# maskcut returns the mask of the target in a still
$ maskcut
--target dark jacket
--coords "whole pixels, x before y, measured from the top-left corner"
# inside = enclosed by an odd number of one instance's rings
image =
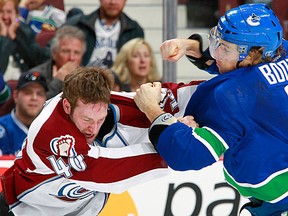
[[[64,25],[71,25],[75,26],[79,28],[84,32],[86,36],[87,50],[84,54],[82,61],[82,65],[87,65],[93,52],[93,50],[95,46],[96,39],[95,28],[95,22],[98,17],[99,19],[100,9],[97,9],[97,10],[88,15],[77,15],[73,16],[69,19],[68,19]],[[121,29],[120,31],[119,40],[117,46],[117,52],[119,52],[120,48],[128,41],[134,38],[135,38],[139,37],[144,38],[144,32],[141,26],[135,21],[130,18],[124,13],[123,12],[120,16]]]
[[[14,60],[21,72],[26,71],[33,67],[42,63],[50,58],[50,53],[49,49],[43,48],[35,41],[35,37],[31,29],[24,23],[20,23],[20,25],[16,32],[16,37],[14,41],[7,37],[0,36],[0,71],[5,72],[7,68],[9,61],[9,56],[13,56]]]
[[[52,97],[56,96],[58,93],[62,92],[62,83],[64,83],[60,80],[59,79],[53,78],[53,68],[54,62],[53,60],[49,60],[29,70],[34,72],[36,71],[43,75],[46,79],[46,81],[48,85],[47,99],[49,99]]]

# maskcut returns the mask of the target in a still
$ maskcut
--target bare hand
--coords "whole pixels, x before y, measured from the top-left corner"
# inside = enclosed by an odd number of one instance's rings
[[[3,15],[1,11],[0,13],[0,35],[6,37],[7,37],[8,31],[7,27],[4,22],[2,18]]]
[[[187,116],[183,117],[179,117],[177,120],[181,122],[190,127],[196,128],[199,127],[199,124],[195,121],[193,116]]]
[[[13,40],[16,38],[16,32],[19,27],[20,24],[19,23],[20,21],[18,17],[17,16],[13,16],[11,19],[11,23],[8,27],[8,37]]]
[[[68,61],[70,62],[68,62],[61,67],[62,68],[57,69],[57,66],[54,65],[53,68],[53,78],[56,78],[62,81],[64,81],[65,76],[73,71],[78,65],[74,62]]]
[[[176,62],[185,54],[187,48],[185,43],[186,39],[179,39],[175,38],[177,39],[173,39],[165,41],[162,43],[160,49],[162,57],[165,60]]]
[[[20,7],[27,8],[29,10],[34,10],[38,8],[44,1],[44,0],[42,2],[38,0],[21,0],[19,4]]]
[[[136,89],[136,94],[134,98],[134,100],[139,109],[146,114],[146,115],[151,122],[158,116],[163,113],[164,113],[161,109],[159,105],[159,103],[161,99],[161,83],[159,82],[155,82],[152,84],[153,83],[148,83],[141,85],[140,89]]]

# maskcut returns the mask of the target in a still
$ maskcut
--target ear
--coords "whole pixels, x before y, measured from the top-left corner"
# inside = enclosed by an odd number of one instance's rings
[[[69,102],[65,97],[63,100],[63,108],[66,114],[70,115],[71,111],[71,106]]]

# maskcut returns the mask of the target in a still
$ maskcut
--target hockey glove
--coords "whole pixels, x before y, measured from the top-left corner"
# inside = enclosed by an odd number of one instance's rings
[[[208,38],[209,35],[208,34],[200,33],[198,34],[194,34],[189,37],[189,39],[196,40],[200,43],[200,52],[202,55],[202,57],[198,58],[197,58],[187,55],[186,56],[191,63],[192,63],[200,69],[204,70],[208,68],[211,65],[207,65],[206,62],[209,60],[214,60],[210,55],[209,49]]]

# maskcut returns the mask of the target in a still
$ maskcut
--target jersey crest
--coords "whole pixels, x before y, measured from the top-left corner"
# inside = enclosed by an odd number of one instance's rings
[[[77,155],[74,147],[75,145],[75,140],[73,136],[69,135],[64,135],[66,136],[62,136],[54,138],[51,140],[50,145],[51,151],[56,155],[64,156],[68,157],[72,157]]]
[[[90,196],[95,194],[97,192],[88,190],[80,186],[75,183],[68,183],[64,185],[59,189],[57,195],[49,194],[61,200],[69,202],[72,202],[83,199]]]

